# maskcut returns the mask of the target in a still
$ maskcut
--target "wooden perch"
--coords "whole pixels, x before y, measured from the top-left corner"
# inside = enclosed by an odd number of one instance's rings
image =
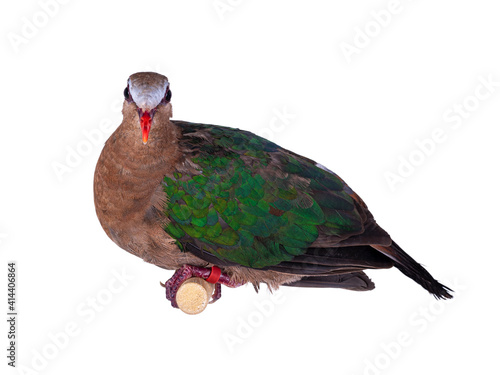
[[[194,277],[183,282],[179,288],[176,295],[176,301],[181,311],[187,314],[191,314],[192,315],[201,313],[206,307],[209,302],[214,291],[214,284],[209,283],[202,278]]]

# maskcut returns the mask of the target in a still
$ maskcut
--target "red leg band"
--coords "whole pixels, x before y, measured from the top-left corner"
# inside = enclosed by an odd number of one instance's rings
[[[207,282],[212,283],[214,284],[218,282],[221,275],[221,270],[220,268],[216,266],[212,266],[210,275],[209,276],[206,280]]]

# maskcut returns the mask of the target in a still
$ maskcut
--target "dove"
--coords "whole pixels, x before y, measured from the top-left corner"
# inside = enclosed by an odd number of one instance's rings
[[[166,270],[175,270],[173,276],[164,284],[167,299],[177,308],[175,296],[181,284],[191,277],[200,277],[215,285],[211,303],[221,298],[221,285],[236,287],[250,283],[258,290],[263,283],[273,290],[281,286],[325,288],[340,288],[357,291],[373,290],[374,284],[363,271],[395,267],[438,299],[452,298],[451,290],[433,278],[430,273],[394,242],[387,232],[378,225],[362,199],[336,174],[322,165],[247,131],[229,127],[173,120],[170,83],[166,77],[153,71],[131,74],[124,92],[123,121],[106,142],[97,163],[94,178],[94,198],[96,213],[102,227],[111,240],[124,250]]]

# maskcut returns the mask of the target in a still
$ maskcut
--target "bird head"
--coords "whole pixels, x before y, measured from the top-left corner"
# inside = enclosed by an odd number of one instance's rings
[[[129,104],[135,104],[141,129],[143,144],[147,143],[153,120],[156,111],[167,105],[171,111],[170,104],[171,93],[167,77],[157,73],[151,72],[141,72],[132,75],[128,78],[127,86],[124,91],[125,101]]]

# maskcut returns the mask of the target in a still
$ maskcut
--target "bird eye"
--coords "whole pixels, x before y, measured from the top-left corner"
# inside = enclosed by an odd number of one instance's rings
[[[129,90],[128,86],[127,86],[124,91],[124,96],[127,101],[129,101],[131,99],[130,96]]]
[[[169,88],[165,96],[165,100],[167,103],[170,102],[170,101],[172,94],[170,89]]]

